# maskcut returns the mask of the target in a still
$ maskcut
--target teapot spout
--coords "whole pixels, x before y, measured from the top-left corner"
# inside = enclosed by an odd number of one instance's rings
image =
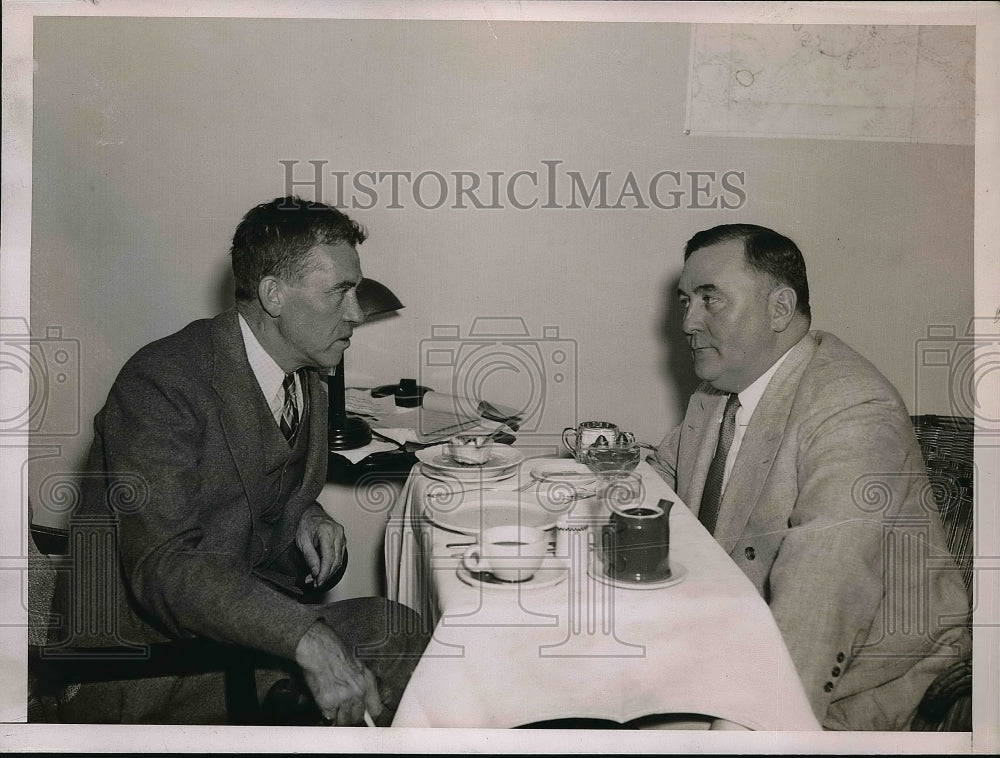
[[[659,506],[668,517],[673,504],[673,501],[665,499],[660,499],[658,504]]]

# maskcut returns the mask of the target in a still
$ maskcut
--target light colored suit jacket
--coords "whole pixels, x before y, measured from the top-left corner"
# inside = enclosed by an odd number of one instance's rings
[[[308,450],[303,480],[279,508],[269,501],[265,478],[265,450],[278,431],[246,356],[235,308],[213,318],[193,322],[179,332],[144,347],[124,365],[97,417],[82,501],[73,520],[117,518],[117,566],[107,564],[108,555],[79,561],[77,570],[86,572],[82,584],[115,626],[108,640],[73,637],[70,644],[150,643],[178,637],[199,636],[248,646],[291,659],[304,631],[320,616],[316,606],[301,604],[289,593],[304,565],[293,537],[303,513],[320,507],[315,501],[325,482],[327,459],[327,394],[317,373],[309,370],[304,388],[310,405]]]
[[[899,394],[874,366],[833,335],[814,330],[795,346],[772,378],[749,423],[722,499],[715,537],[767,600],[801,677],[817,718],[827,729],[905,729],[930,681],[971,645],[965,625],[969,608],[961,578],[949,553],[912,425]],[[650,461],[696,514],[717,441],[725,395],[703,383],[691,397],[683,423],[666,437]]]

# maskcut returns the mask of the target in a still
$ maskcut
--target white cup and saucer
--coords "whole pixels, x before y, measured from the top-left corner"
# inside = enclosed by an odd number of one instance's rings
[[[548,554],[549,538],[545,531],[532,527],[520,525],[505,525],[487,528],[482,531],[478,543],[469,547],[464,554],[461,565],[458,569],[458,576],[466,584],[494,589],[539,588],[557,584],[565,578],[565,569],[555,565]]]

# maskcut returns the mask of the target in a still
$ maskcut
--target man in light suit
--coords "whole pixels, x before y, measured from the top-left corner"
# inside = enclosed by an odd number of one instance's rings
[[[790,239],[762,227],[741,224],[716,227],[697,234],[687,243],[678,294],[696,374],[703,381],[691,398],[683,422],[664,438],[651,462],[750,579],[771,608],[819,721],[826,729],[906,729],[924,692],[937,674],[967,652],[971,643],[964,625],[969,609],[961,579],[949,554],[910,420],[899,394],[872,364],[830,333],[810,330],[809,291],[802,254]]]
[[[84,637],[79,623],[70,644],[145,644],[196,636],[246,646],[294,663],[323,718],[338,725],[358,724],[366,711],[385,726],[427,641],[417,618],[406,608],[380,598],[364,598],[325,605],[301,603],[304,587],[326,588],[346,558],[345,530],[315,501],[325,483],[328,446],[326,389],[318,371],[336,367],[349,344],[353,329],[364,317],[356,294],[362,275],[356,248],[367,236],[363,228],[334,208],[288,196],[249,210],[235,232],[231,250],[237,306],[211,319],[202,319],[139,350],[124,366],[97,417],[84,494],[73,521],[108,520],[116,528],[115,566],[100,554],[78,562],[88,574],[76,579],[90,597],[70,597],[70,616],[113,619],[95,638]],[[166,681],[118,683],[101,697],[74,697],[78,719],[166,722],[212,720],[208,676],[180,683]],[[110,592],[102,592],[103,570],[114,577]],[[87,605],[94,599],[105,604],[100,614]],[[195,715],[183,700],[191,696],[197,703]]]

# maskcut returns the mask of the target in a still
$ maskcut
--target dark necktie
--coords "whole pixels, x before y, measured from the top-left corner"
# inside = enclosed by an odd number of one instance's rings
[[[284,395],[284,402],[279,426],[286,440],[291,443],[299,423],[299,414],[295,396],[295,371],[286,375],[282,384]]]
[[[714,535],[723,489],[723,483],[727,458],[735,434],[736,414],[740,406],[738,395],[732,392],[727,400],[716,449],[706,480],[699,511],[699,519],[710,533]]]

